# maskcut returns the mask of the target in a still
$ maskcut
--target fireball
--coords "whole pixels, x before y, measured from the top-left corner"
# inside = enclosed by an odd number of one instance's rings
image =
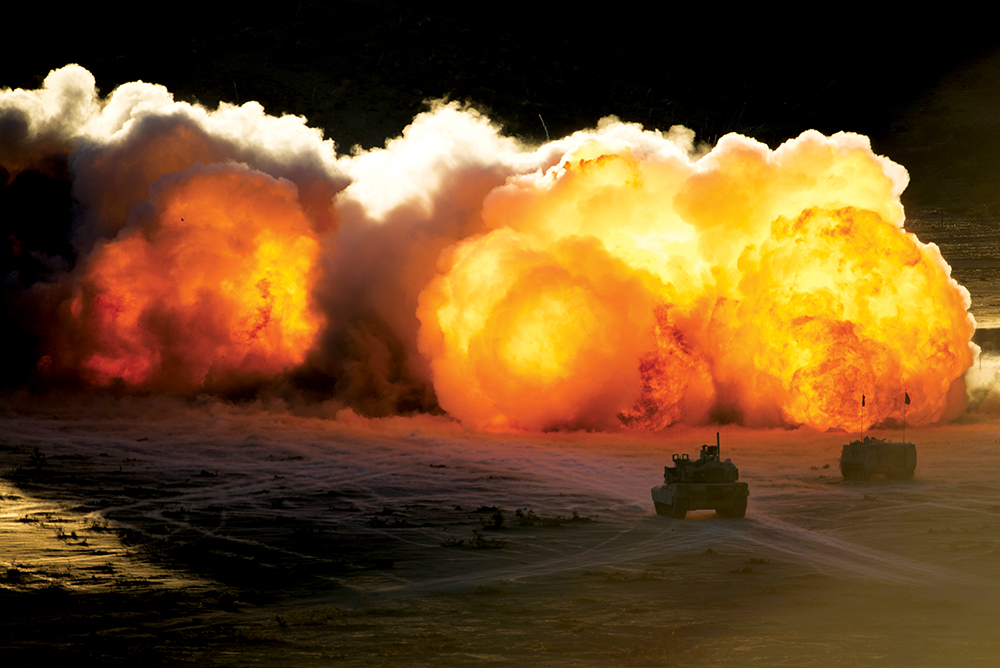
[[[148,204],[116,238],[104,244],[90,256],[85,270],[76,285],[69,316],[85,342],[78,353],[83,376],[96,385],[107,385],[119,377],[127,386],[187,391],[244,378],[272,376],[301,363],[325,321],[310,302],[320,244],[308,218],[303,214],[294,185],[239,166],[229,165],[194,169],[159,181]]]
[[[459,243],[442,258],[443,271],[420,296],[421,350],[431,361],[439,401],[453,416],[478,426],[541,428],[623,425],[658,429],[677,422],[700,423],[719,417],[758,426],[795,425],[848,430],[901,418],[905,391],[916,398],[907,415],[912,424],[926,424],[941,419],[948,407],[949,392],[973,362],[968,293],[954,282],[937,249],[904,232],[899,195],[907,181],[905,169],[873,154],[865,138],[842,133],[829,138],[810,131],[773,151],[750,139],[730,134],[700,159],[665,140],[643,144],[588,137],[547,172],[512,178],[485,201],[483,219],[494,231]]]

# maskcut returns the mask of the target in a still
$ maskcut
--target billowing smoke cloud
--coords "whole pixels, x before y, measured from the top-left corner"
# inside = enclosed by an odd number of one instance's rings
[[[67,262],[34,280],[11,280],[7,305],[39,339],[31,350],[35,380],[186,394],[269,390],[342,403],[370,416],[441,409],[470,426],[485,428],[661,428],[675,423],[732,420],[755,426],[797,424],[844,429],[899,420],[909,392],[907,423],[926,424],[950,417],[965,406],[963,375],[973,362],[968,293],[954,282],[938,250],[905,232],[899,196],[908,181],[904,168],[873,154],[866,137],[808,132],[774,150],[745,137],[727,135],[713,149],[695,152],[693,133],[678,127],[665,134],[607,118],[595,129],[531,148],[501,134],[487,117],[456,104],[435,104],[383,148],[339,157],[333,144],[298,116],[271,117],[256,102],[210,110],[175,101],[163,86],[129,83],[101,99],[87,70],[70,65],[49,75],[40,91],[0,91],[0,161],[13,185],[61,159],[75,201]]]

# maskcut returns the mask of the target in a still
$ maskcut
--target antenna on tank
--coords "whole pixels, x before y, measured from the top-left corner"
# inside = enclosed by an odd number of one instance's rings
[[[861,403],[861,418],[862,416],[861,425],[861,440],[863,443],[864,439],[865,417],[865,409],[866,399],[863,393]]]
[[[910,398],[904,387],[904,395],[903,418],[903,443],[906,443],[905,435],[906,427],[906,411],[907,407],[910,403]]]
[[[719,458],[721,462],[721,451],[720,436],[718,430],[717,433],[717,450],[719,454]]]

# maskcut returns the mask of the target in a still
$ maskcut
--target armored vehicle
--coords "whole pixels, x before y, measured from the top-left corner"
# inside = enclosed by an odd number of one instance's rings
[[[914,444],[888,441],[871,437],[865,437],[843,446],[840,462],[840,469],[845,480],[867,480],[877,475],[882,475],[889,479],[908,480],[912,479],[916,464],[916,449]]]
[[[673,466],[664,468],[664,484],[652,488],[651,493],[657,514],[683,520],[688,510],[714,509],[720,517],[743,518],[746,512],[748,495],[748,484],[738,481],[739,473],[737,467],[728,459],[721,461],[718,432],[716,445],[702,445],[700,459],[692,461],[687,454],[672,456]]]

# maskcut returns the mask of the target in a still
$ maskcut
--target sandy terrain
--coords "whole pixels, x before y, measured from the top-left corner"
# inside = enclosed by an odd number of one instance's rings
[[[1000,456],[997,424],[968,418],[962,425],[907,431],[920,454],[913,482],[843,482],[836,462],[846,435],[722,428],[723,455],[736,461],[752,492],[746,520],[724,520],[701,510],[682,522],[654,516],[648,495],[673,451],[688,451],[714,438],[714,430],[673,430],[666,439],[646,434],[554,434],[516,437],[472,434],[444,418],[398,418],[368,421],[343,412],[334,419],[302,418],[257,407],[237,408],[212,401],[185,406],[160,400],[127,398],[51,415],[6,414],[0,445],[0,555],[5,653],[26,659],[53,653],[101,662],[218,665],[509,665],[838,665],[991,666],[1000,651],[995,600],[1000,592]]]

